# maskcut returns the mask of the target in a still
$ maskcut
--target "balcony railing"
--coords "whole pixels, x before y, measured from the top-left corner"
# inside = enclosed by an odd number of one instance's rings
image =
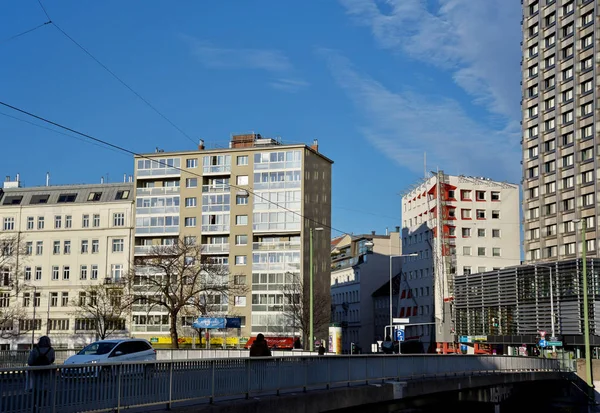
[[[172,247],[168,245],[143,245],[141,246],[135,246],[134,250],[134,254],[137,255],[141,255],[158,254],[163,253]]]
[[[165,206],[161,207],[136,207],[136,215],[160,214],[179,214],[180,210],[180,206]]]
[[[136,227],[135,233],[136,235],[157,234],[175,234],[179,232],[179,226],[168,226],[160,227]]]
[[[203,254],[218,253],[228,253],[230,249],[230,247],[229,243],[225,243],[221,244],[202,244],[202,250],[201,250]]]
[[[228,184],[219,184],[215,185],[203,185],[202,188],[202,192],[205,193],[214,193],[229,192],[230,190],[230,185]]]
[[[253,250],[267,251],[290,250],[300,250],[301,246],[300,242],[253,242]]]
[[[227,173],[228,175],[231,171],[231,165],[213,165],[209,166],[203,166],[203,174],[222,174]]]
[[[174,187],[167,187],[145,188],[136,188],[136,196],[147,196],[170,195],[178,195],[180,192],[180,186]]]
[[[202,225],[201,227],[201,231],[204,232],[229,232],[230,228],[230,224],[223,224],[219,225]]]
[[[180,176],[180,170],[176,168],[157,168],[155,169],[149,169],[137,170],[137,177],[140,178],[147,177],[164,176],[169,175]]]
[[[301,222],[283,222],[281,223],[257,223],[253,224],[253,230],[259,232],[268,232],[273,231],[277,232],[286,231],[292,231],[296,232],[301,230]]]

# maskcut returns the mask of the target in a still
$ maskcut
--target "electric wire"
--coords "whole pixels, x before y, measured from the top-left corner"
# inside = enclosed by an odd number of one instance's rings
[[[174,169],[198,177],[202,178],[204,176],[179,167],[169,166],[166,163],[146,155],[137,153],[133,151],[123,147],[74,129],[30,112],[2,101],[0,101],[0,105],[8,108],[25,115],[34,118],[43,122],[86,138],[100,144],[131,155],[150,160],[160,165]],[[325,227],[333,231],[346,235],[351,235],[349,232],[343,231],[332,226],[318,221],[261,196],[257,194],[253,191],[230,183],[229,186],[247,192],[255,197],[275,206],[280,209],[284,210],[309,221],[321,227]]]
[[[42,0],[37,0],[40,6],[48,18],[49,22],[63,35],[87,55],[96,63],[144,103],[185,137],[195,144],[198,144],[197,140],[193,138],[164,114],[121,78],[97,58],[86,48],[67,33],[50,18],[41,1]]]
[[[2,44],[8,42],[24,35],[32,32],[48,24],[52,24],[51,20],[46,22],[41,24],[35,27],[22,32],[18,34],[12,36],[1,41],[0,40],[0,44]]]

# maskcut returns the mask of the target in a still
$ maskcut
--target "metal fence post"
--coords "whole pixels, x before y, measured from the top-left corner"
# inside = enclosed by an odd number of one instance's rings
[[[53,377],[53,382],[52,401],[52,413],[56,413],[56,394],[57,396],[56,389],[56,383],[59,372],[56,368],[52,371],[54,372]]]
[[[167,405],[167,410],[171,410],[172,406],[172,400],[173,380],[173,364],[174,364],[173,360],[170,360],[169,363],[169,397]]]
[[[281,376],[281,359],[277,358],[276,360],[277,374],[277,384],[276,395],[279,396],[280,394],[281,381],[280,383]]]
[[[328,390],[330,389],[331,379],[331,368],[330,363],[331,359],[332,358],[328,357],[324,360],[326,360],[327,368],[327,380],[326,389]]]
[[[214,401],[215,389],[215,372],[216,360],[211,360],[212,373],[211,390],[211,396],[209,402],[211,405]]]
[[[118,375],[117,380],[117,407],[116,411],[120,413],[121,407],[121,379],[123,371],[122,370],[123,364],[119,364],[117,370]]]
[[[303,365],[304,369],[304,386],[303,391],[306,392],[307,392],[308,377],[308,358],[306,358],[302,361],[304,361]]]
[[[350,387],[350,366],[350,357],[346,356],[346,358],[348,361],[347,371],[348,371],[347,375],[348,379],[347,386]]]
[[[249,358],[244,360],[245,362],[247,373],[247,384],[246,399],[249,399],[250,394],[251,378],[251,361]]]

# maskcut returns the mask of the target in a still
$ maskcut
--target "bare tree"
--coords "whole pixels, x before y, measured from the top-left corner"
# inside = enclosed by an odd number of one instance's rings
[[[79,297],[72,301],[72,305],[77,309],[72,313],[78,318],[76,322],[85,323],[92,323],[91,327],[95,330],[98,339],[104,340],[112,335],[116,332],[125,330],[126,318],[129,313],[133,300],[133,296],[127,292],[126,287],[124,283],[92,285],[86,287],[79,293]]]
[[[29,280],[25,277],[31,277],[31,273],[26,274],[23,270],[28,257],[31,253],[23,241],[20,236],[11,234],[0,237],[0,338],[11,338],[27,332],[27,329],[21,329],[15,324],[26,317],[26,311],[20,304],[18,297],[19,293],[28,288],[27,283]]]
[[[227,267],[216,263],[202,253],[202,247],[179,239],[172,245],[154,247],[147,257],[137,257],[136,262],[136,267],[133,273],[133,289],[137,294],[142,291],[146,294],[143,299],[150,308],[161,308],[168,313],[172,346],[178,349],[178,317],[186,315],[198,316],[203,315],[224,315],[225,303],[232,295],[245,295],[247,290],[246,286],[235,282],[235,278],[231,277]]]
[[[308,286],[305,286],[301,279],[295,278],[292,283],[287,281],[283,288],[284,300],[283,313],[288,325],[301,332],[305,349],[310,341],[310,295]],[[321,291],[315,288],[313,291],[313,329],[315,334],[320,331],[326,331],[329,324],[331,309],[329,303],[329,298]],[[290,280],[288,273],[286,281]]]

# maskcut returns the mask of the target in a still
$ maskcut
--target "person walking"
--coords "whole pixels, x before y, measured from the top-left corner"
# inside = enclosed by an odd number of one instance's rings
[[[28,376],[29,381],[28,390],[33,393],[33,412],[38,411],[48,403],[48,391],[50,386],[52,370],[47,369],[41,370],[30,370]],[[51,345],[50,337],[46,336],[42,336],[30,352],[27,362],[28,366],[47,366],[52,365],[55,361],[55,352]]]

